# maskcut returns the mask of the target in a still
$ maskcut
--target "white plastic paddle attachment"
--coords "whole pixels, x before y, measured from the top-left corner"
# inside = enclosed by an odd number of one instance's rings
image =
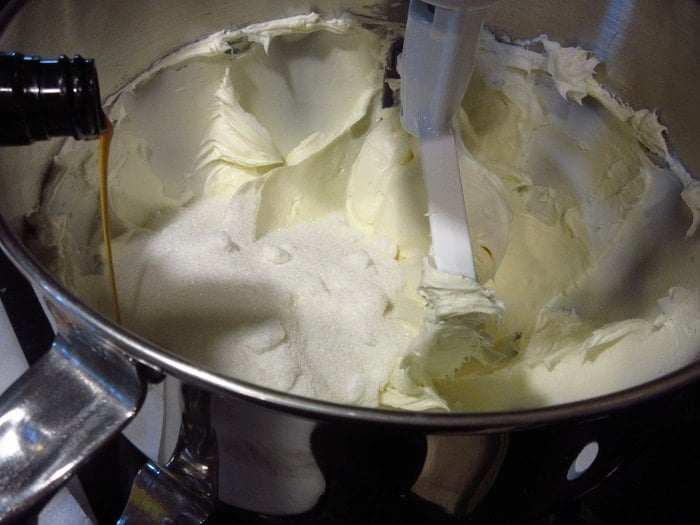
[[[428,199],[428,208],[434,260],[437,269],[449,273],[476,278],[465,205],[455,144],[451,123],[466,90],[473,68],[475,51],[487,8],[496,0],[411,0],[403,48],[399,65],[401,80],[401,116],[404,129],[420,139],[422,164]]]

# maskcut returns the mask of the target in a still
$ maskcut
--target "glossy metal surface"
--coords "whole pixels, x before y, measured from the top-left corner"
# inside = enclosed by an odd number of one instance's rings
[[[523,523],[578,498],[640,452],[664,417],[673,417],[672,407],[681,394],[673,394],[594,417],[565,419],[552,424],[499,432],[481,432],[439,428],[428,430],[408,425],[395,425],[346,419],[329,421],[302,415],[287,414],[238,397],[212,396],[210,420],[218,451],[218,502],[220,507],[251,520],[260,515],[273,522],[314,523],[430,523],[468,520],[472,523]]]
[[[145,386],[133,364],[118,351],[86,341],[79,331],[66,336],[59,336],[48,354],[32,367],[0,397],[0,521],[15,517],[65,482],[80,464],[96,452],[99,446],[116,433],[135,415],[143,400]]]
[[[184,525],[194,525],[203,523],[210,515],[214,509],[217,495],[218,471],[218,463],[217,444],[210,421],[211,394],[185,384],[182,389],[183,407],[181,430],[174,454],[164,468],[152,461],[148,461],[137,474],[127,505],[118,521],[118,525],[137,525],[147,523],[166,523],[168,519],[176,518],[176,523]]]
[[[53,279],[33,259],[20,241],[24,215],[39,203],[43,176],[59,143],[47,143],[30,148],[0,149],[0,246],[48,301],[60,335],[68,334],[70,325],[95,334],[108,346],[118,348],[143,363],[183,380],[193,392],[211,396],[208,407],[199,407],[193,420],[188,408],[182,420],[197,421],[193,434],[184,432],[178,450],[198,450],[198,436],[212,436],[214,456],[204,463],[206,473],[216,472],[214,489],[218,504],[252,516],[291,517],[299,523],[333,519],[356,522],[365,516],[431,519],[435,517],[476,518],[491,521],[536,515],[584,492],[614,470],[642,445],[646,434],[667,411],[681,387],[700,379],[700,363],[648,384],[600,398],[544,409],[488,414],[418,414],[353,408],[294,397],[217,375],[138,338],[91,311]],[[694,0],[666,0],[635,2],[628,0],[502,0],[493,7],[485,23],[516,38],[548,33],[554,39],[588,48],[605,61],[605,83],[633,106],[658,108],[661,121],[668,126],[672,148],[691,172],[700,173],[700,151],[695,144],[700,115],[695,86],[700,74],[700,3]],[[218,29],[304,12],[316,5],[326,15],[337,15],[348,9],[362,15],[404,20],[406,5],[387,0],[367,6],[363,0],[314,3],[305,1],[219,0],[177,3],[153,0],[138,3],[36,0],[20,3],[0,18],[0,47],[46,55],[78,52],[96,59],[103,93],[110,93],[159,57],[189,41]],[[195,468],[194,482],[202,479]]]
[[[183,479],[172,472],[167,468],[161,467],[154,462],[148,461],[139,471],[132,487],[128,503],[116,525],[134,525],[168,523],[176,523],[180,525],[198,525],[204,523],[211,514],[214,508],[213,502],[205,498],[201,498],[199,494],[190,492],[183,483]]]

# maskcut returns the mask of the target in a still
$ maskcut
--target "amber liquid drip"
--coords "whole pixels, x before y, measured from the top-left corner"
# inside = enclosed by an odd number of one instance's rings
[[[102,229],[106,258],[107,272],[112,298],[114,319],[117,323],[121,323],[121,318],[116,283],[112,251],[109,218],[108,179],[108,170],[110,146],[113,134],[113,126],[108,119],[108,128],[106,132],[99,137],[99,195]]]

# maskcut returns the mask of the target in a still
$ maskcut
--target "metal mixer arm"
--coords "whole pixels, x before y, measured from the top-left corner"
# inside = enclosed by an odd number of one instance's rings
[[[63,485],[78,467],[93,455],[104,444],[123,428],[139,409],[145,396],[146,384],[136,365],[117,350],[109,348],[96,348],[85,340],[77,329],[67,337],[59,335],[48,353],[35,364],[0,396],[0,463],[3,467],[0,471],[0,522],[17,518]]]

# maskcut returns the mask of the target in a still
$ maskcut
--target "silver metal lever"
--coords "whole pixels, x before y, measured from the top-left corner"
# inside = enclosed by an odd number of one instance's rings
[[[148,461],[137,474],[127,504],[117,525],[135,525],[169,523],[175,523],[181,525],[200,525],[210,516],[214,509],[218,477],[217,466],[216,441],[209,424],[210,398],[211,394],[189,385],[182,385],[182,392],[184,404],[180,433],[174,454],[164,468],[152,461]]]
[[[88,459],[131,420],[143,402],[146,386],[137,366],[117,350],[103,346],[95,347],[86,335],[75,329],[68,336],[58,335],[50,351],[24,374],[0,396],[0,522],[18,517],[63,485],[78,467]]]

